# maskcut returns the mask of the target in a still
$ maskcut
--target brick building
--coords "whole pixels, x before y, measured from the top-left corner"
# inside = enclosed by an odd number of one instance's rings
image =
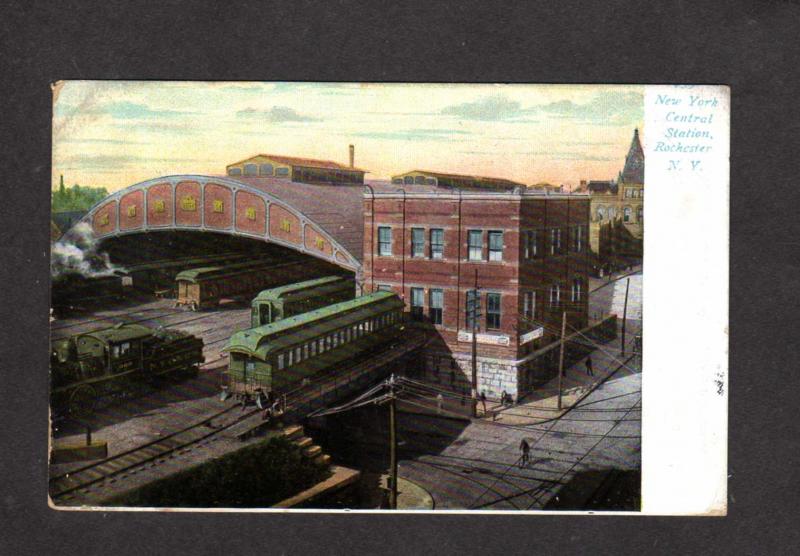
[[[518,187],[512,190],[481,191],[440,187],[432,184],[406,186],[405,191],[393,184],[372,182],[364,198],[364,223],[363,290],[391,289],[401,295],[418,326],[429,327],[435,335],[426,352],[426,379],[466,392],[471,384],[472,329],[466,310],[467,295],[474,287],[477,274],[481,308],[477,334],[478,390],[497,398],[503,390],[516,398],[552,376],[552,368],[545,368],[537,357],[536,350],[558,339],[563,312],[567,313],[569,327],[580,329],[588,324],[588,233],[590,202],[588,195],[549,194]]]

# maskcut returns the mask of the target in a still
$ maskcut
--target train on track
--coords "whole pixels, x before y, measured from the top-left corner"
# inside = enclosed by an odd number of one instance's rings
[[[244,397],[257,396],[259,392],[273,396],[283,393],[289,388],[307,378],[322,372],[346,361],[357,359],[396,340],[404,326],[403,301],[394,293],[382,291],[373,293],[280,320],[275,322],[235,333],[223,350],[229,353],[227,393]]]
[[[355,281],[353,277],[337,276],[327,276],[322,278],[304,281],[275,288],[264,290],[258,294],[251,304],[251,327],[261,326],[303,313],[322,308],[328,305],[350,300],[355,297]]]
[[[113,327],[80,334],[54,341],[51,348],[51,405],[56,416],[82,417],[91,414],[100,399],[131,394],[144,384],[166,378],[181,378],[195,375],[200,364],[204,362],[202,339],[178,330],[152,329],[141,325],[121,323]]]
[[[76,272],[68,272],[53,279],[51,305],[55,316],[62,317],[73,313],[108,305],[140,295],[155,295],[159,297],[174,297],[176,292],[175,281],[177,274],[191,268],[236,264],[240,264],[252,258],[244,253],[227,252],[218,254],[203,256],[190,256],[173,259],[156,260],[129,265],[124,268],[117,268],[104,275],[86,276]]]
[[[252,298],[259,290],[289,283],[310,275],[314,275],[316,270],[313,263],[291,260],[279,263],[272,260],[255,260],[221,266],[201,267],[181,272],[175,277],[177,292],[175,306],[186,306],[195,311],[218,305],[223,298]]]

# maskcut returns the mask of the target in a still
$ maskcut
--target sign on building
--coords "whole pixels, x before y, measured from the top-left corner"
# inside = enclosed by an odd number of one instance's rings
[[[544,327],[539,327],[526,333],[521,335],[519,339],[519,344],[523,345],[529,342],[542,337],[544,332]]]
[[[476,342],[480,344],[484,344],[506,346],[510,345],[510,337],[507,335],[481,334],[476,334]],[[464,331],[460,331],[458,334],[458,341],[463,342],[472,342],[472,333]]]

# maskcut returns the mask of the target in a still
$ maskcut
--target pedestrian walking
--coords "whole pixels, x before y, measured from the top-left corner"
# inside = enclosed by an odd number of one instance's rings
[[[522,453],[520,461],[520,466],[521,468],[526,466],[529,460],[530,445],[528,444],[527,440],[523,438],[520,445],[521,454]]]
[[[592,377],[594,376],[592,363],[591,356],[588,356],[585,363],[587,375]]]
[[[481,391],[480,396],[480,400],[482,404],[483,409],[483,413],[485,416],[487,411],[486,406],[486,396],[485,391]]]
[[[442,394],[438,393],[436,397],[437,403],[437,414],[440,415],[442,414],[443,404],[444,399]]]

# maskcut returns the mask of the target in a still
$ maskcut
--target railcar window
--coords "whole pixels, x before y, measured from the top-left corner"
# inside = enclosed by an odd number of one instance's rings
[[[288,359],[287,366],[291,367],[294,363],[293,351],[291,350],[290,349],[287,353]]]
[[[284,354],[282,353],[277,355],[277,366],[279,370],[285,369],[284,368]]]
[[[301,347],[296,347],[295,350],[295,363],[300,363],[302,360],[302,352]]]

